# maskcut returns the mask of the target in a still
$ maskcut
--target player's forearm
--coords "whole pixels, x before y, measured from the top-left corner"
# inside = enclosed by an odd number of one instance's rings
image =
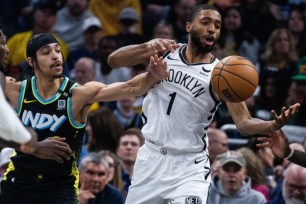
[[[131,45],[123,47],[113,52],[108,58],[108,64],[113,68],[117,68],[127,66],[131,66],[142,63],[149,60],[150,56],[154,55],[154,50],[146,43],[142,43],[144,44],[135,45]]]
[[[293,154],[288,160],[298,165],[302,166],[306,168],[306,153],[298,150],[294,150],[294,153]]]
[[[265,121],[260,119],[254,118],[249,118],[249,119],[242,121],[238,124],[236,124],[238,132],[240,132],[243,136],[247,136],[257,134],[264,134],[268,132],[271,132],[275,130],[275,125],[274,121]]]

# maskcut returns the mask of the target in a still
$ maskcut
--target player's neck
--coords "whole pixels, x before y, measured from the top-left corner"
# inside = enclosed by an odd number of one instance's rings
[[[187,46],[185,50],[183,50],[183,54],[185,61],[186,61],[190,64],[197,63],[210,63],[212,59],[213,55],[212,54],[208,52],[206,53],[200,52],[195,48],[191,46]]]
[[[38,93],[40,97],[46,100],[54,96],[58,91],[62,82],[63,78],[49,78],[47,79],[43,77],[36,77],[36,88]]]

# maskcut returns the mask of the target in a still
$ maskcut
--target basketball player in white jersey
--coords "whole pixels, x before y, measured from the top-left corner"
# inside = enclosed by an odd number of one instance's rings
[[[131,66],[147,60],[157,52],[163,55],[164,59],[163,63],[159,62],[157,57],[151,57],[150,66],[167,66],[169,73],[168,78],[155,85],[148,93],[143,102],[143,114],[144,126],[142,130],[146,142],[140,149],[138,153],[131,184],[125,204],[197,204],[206,203],[211,180],[207,146],[207,129],[221,101],[217,98],[212,89],[210,82],[211,72],[218,61],[210,52],[219,36],[222,22],[220,12],[214,7],[207,5],[199,5],[194,7],[186,24],[186,29],[189,34],[188,44],[182,44],[176,49],[168,49],[169,43],[161,39],[155,39],[143,44],[123,47],[111,54],[109,58],[109,64],[113,67]],[[275,121],[264,121],[251,117],[245,103],[233,103],[225,102],[240,134],[251,135],[274,131],[282,127],[295,113],[299,105],[292,106],[287,110],[283,108],[281,116],[274,115]]]

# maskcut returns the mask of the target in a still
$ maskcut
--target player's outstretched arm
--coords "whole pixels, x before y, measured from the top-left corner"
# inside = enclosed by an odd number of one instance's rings
[[[265,121],[260,119],[251,117],[251,116],[245,103],[245,102],[238,103],[234,103],[226,102],[227,107],[230,114],[236,126],[238,131],[243,135],[266,134],[264,133],[276,131],[283,127],[286,123],[288,121],[296,114],[300,105],[301,104],[295,104],[291,106],[287,109],[284,106],[280,115],[278,115],[273,111],[272,110],[272,115],[274,119],[274,120],[269,121]]]
[[[113,68],[117,68],[127,66],[131,66],[142,63],[146,61],[149,61],[150,57],[156,54],[161,55],[168,51],[172,52],[180,46],[174,40],[157,38],[149,41],[145,43],[136,45],[131,45],[123,47],[113,52],[108,58],[108,64]]]
[[[268,134],[267,136],[263,137],[258,137],[257,140],[261,143],[257,144],[257,147],[269,147],[275,155],[281,158],[285,158],[294,163],[301,166],[306,167],[306,153],[298,150],[294,150],[290,148],[287,136],[286,137],[285,133],[281,130]]]

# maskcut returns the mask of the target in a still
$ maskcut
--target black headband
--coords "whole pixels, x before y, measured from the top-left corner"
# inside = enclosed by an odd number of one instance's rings
[[[27,57],[31,57],[35,56],[37,51],[44,46],[51,43],[59,43],[54,36],[49,33],[42,33],[34,36],[30,39],[27,45],[27,48],[26,53]]]

